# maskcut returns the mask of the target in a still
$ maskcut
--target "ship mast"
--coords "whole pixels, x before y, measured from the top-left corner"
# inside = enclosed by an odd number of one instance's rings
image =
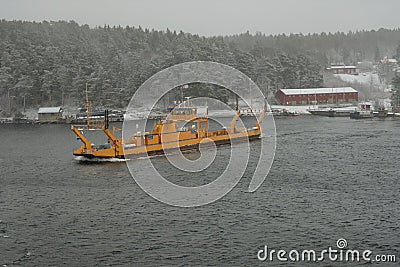
[[[87,116],[87,126],[89,130],[90,128],[90,120],[92,112],[91,107],[88,96],[88,84],[86,81],[86,99],[85,103]]]
[[[249,78],[249,82],[250,96],[250,108],[251,112],[253,112],[252,105],[252,98],[251,85],[251,81]]]

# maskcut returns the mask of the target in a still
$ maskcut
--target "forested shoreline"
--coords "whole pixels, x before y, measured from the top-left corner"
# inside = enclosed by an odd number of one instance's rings
[[[178,32],[169,30],[163,31],[150,30],[139,27],[103,26],[94,28],[71,21],[45,22],[29,22],[0,20],[0,109],[6,112],[11,96],[13,103],[12,112],[20,111],[24,100],[27,107],[63,105],[79,106],[83,99],[85,85],[88,81],[92,102],[96,105],[123,108],[133,93],[145,80],[158,71],[178,63],[197,60],[214,61],[229,65],[238,69],[253,79],[262,90],[271,91],[281,88],[306,88],[323,86],[322,70],[332,62],[354,64],[358,61],[378,59],[385,55],[399,58],[400,29],[354,32],[305,35],[286,35],[268,36],[260,34],[252,35],[248,33],[232,36],[204,37],[189,33]]]

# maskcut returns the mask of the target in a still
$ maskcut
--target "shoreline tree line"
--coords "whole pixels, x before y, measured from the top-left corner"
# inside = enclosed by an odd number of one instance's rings
[[[33,22],[0,20],[0,109],[4,113],[21,111],[22,106],[31,107],[62,105],[79,107],[84,103],[85,85],[88,81],[92,104],[103,107],[123,108],[128,102],[135,90],[147,79],[160,70],[179,63],[196,60],[213,61],[229,65],[243,72],[255,81],[261,89],[270,94],[280,88],[306,88],[323,86],[322,71],[332,62],[353,63],[360,60],[371,59],[386,54],[399,57],[400,51],[395,50],[400,42],[400,29],[356,32],[354,33],[325,33],[309,35],[286,35],[268,36],[260,34],[252,35],[248,33],[232,36],[203,37],[195,34],[167,30],[163,31],[144,29],[140,27],[103,26],[91,28],[87,25],[80,25],[73,21],[53,21]],[[217,91],[213,96],[227,102],[226,94],[221,95]]]

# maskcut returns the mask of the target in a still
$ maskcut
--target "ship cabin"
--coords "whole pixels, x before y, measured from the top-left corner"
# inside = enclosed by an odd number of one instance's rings
[[[197,107],[168,107],[167,110],[168,115],[167,118],[169,120],[185,121],[195,119],[197,116]]]
[[[154,130],[150,132],[143,133],[139,132],[131,138],[131,140],[127,143],[134,144],[136,147],[141,146],[155,145],[163,143],[178,142],[186,140],[192,140],[207,137],[209,123],[207,118],[205,116],[197,117],[197,107],[191,107],[188,106],[184,107],[167,107],[167,117],[155,125]]]

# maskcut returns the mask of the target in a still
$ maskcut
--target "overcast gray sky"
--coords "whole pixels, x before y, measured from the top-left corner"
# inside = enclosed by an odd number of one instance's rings
[[[168,28],[174,30],[195,33],[202,35],[224,35],[240,33],[248,30],[252,33],[258,31],[268,34],[288,33],[331,32],[363,29],[396,28],[400,27],[400,0],[394,0],[236,0],[85,0],[0,0],[0,18],[8,20],[27,20],[31,21],[54,20],[74,20],[80,24],[88,24],[92,27],[105,24],[127,26],[125,25],[136,26],[140,25],[144,28],[164,30]]]

